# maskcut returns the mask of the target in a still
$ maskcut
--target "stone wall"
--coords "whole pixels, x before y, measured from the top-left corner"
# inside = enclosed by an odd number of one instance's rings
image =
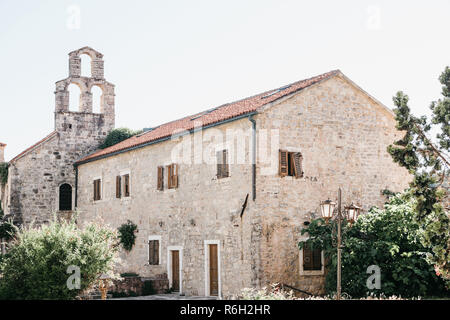
[[[385,200],[380,191],[386,189],[401,191],[406,188],[410,177],[405,169],[394,163],[386,150],[387,146],[397,139],[399,134],[395,128],[395,119],[391,113],[345,79],[340,77],[335,77],[329,80],[310,87],[274,106],[267,106],[265,111],[257,117],[259,129],[279,130],[280,149],[302,152],[304,177],[298,179],[289,176],[281,178],[278,174],[261,174],[267,167],[263,164],[258,164],[257,201],[257,213],[261,215],[262,233],[260,238],[262,283],[280,282],[304,290],[316,293],[322,293],[324,276],[299,276],[300,272],[298,242],[308,238],[299,234],[305,222],[320,215],[319,207],[320,202],[328,198],[336,200],[338,188],[342,187],[342,204],[347,205],[353,202],[362,206],[366,212],[371,206],[382,206]]]
[[[216,179],[216,162],[179,164],[179,189],[157,191],[157,166],[170,164],[176,141],[167,141],[84,164],[79,167],[79,195],[80,223],[97,220],[116,228],[129,219],[138,225],[136,245],[130,253],[122,252],[123,264],[117,268],[122,272],[133,272],[150,277],[166,273],[170,276],[168,253],[171,245],[182,249],[182,291],[188,295],[204,295],[207,282],[205,240],[217,240],[220,248],[220,272],[221,290],[224,297],[237,293],[244,287],[259,287],[276,282],[285,284],[314,293],[323,293],[324,275],[300,275],[299,251],[297,246],[304,222],[318,216],[318,207],[321,201],[335,197],[339,186],[343,189],[343,203],[348,205],[352,201],[362,205],[365,210],[374,205],[382,205],[384,200],[380,192],[384,187],[397,192],[406,187],[409,177],[406,171],[394,164],[385,148],[397,138],[393,114],[343,78],[335,77],[268,105],[260,114],[255,116],[258,139],[256,190],[256,201],[252,201],[252,169],[249,143],[245,144],[245,163],[231,162],[229,178]],[[278,152],[279,148],[302,152],[304,177],[298,179],[278,176]],[[229,130],[242,133],[250,132],[251,122],[247,119],[242,119],[202,131],[203,137],[224,135]],[[148,265],[147,241],[149,236],[161,236],[161,262],[158,266]],[[115,198],[115,178],[123,173],[130,173],[131,197],[119,199]],[[93,179],[102,178],[102,200],[93,202]],[[202,150],[215,150],[218,141],[203,139]],[[241,217],[241,210],[247,193],[249,197],[247,208]],[[264,146],[264,135],[269,130],[270,142],[269,147]],[[269,165],[262,161],[266,153],[271,154]],[[251,136],[238,134],[249,142]]]
[[[33,221],[38,224],[48,222],[59,209],[59,187],[63,184],[69,184],[72,188],[72,208],[75,208],[75,172],[73,164],[82,157],[96,150],[115,125],[114,100],[114,85],[103,79],[103,64],[102,55],[88,46],[69,53],[69,77],[60,81],[56,82],[55,101],[55,131],[42,141],[21,155],[14,158],[10,161],[9,174],[9,180],[7,188],[6,211],[14,216],[15,224],[28,224]],[[82,77],[75,70],[75,65],[80,54],[87,54],[91,56],[93,64],[92,77]],[[80,107],[77,112],[69,111],[69,96],[68,85],[73,83],[81,88]],[[92,113],[92,99],[91,88],[96,84],[104,90],[101,101],[101,113]],[[67,218],[68,214],[62,213],[63,217]]]

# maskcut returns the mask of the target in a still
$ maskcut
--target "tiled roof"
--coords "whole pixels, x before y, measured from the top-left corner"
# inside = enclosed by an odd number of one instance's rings
[[[47,141],[54,136],[58,134],[56,133],[58,132],[54,131],[38,142],[28,148],[19,154],[11,160],[9,161],[12,162],[13,162],[20,158],[24,155],[38,146],[43,143]]]
[[[341,72],[338,69],[327,73],[293,83],[280,88],[268,91],[243,99],[230,103],[173,121],[159,126],[143,134],[134,136],[115,145],[95,152],[78,161],[77,163],[83,163],[121,151],[136,147],[144,144],[168,137],[180,131],[192,130],[198,121],[203,127],[241,116],[247,114],[254,112],[261,107],[276,100],[336,75]]]

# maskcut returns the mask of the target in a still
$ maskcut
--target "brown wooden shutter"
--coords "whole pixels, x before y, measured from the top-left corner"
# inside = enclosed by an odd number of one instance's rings
[[[154,264],[157,265],[159,264],[159,240],[155,240],[154,243]]]
[[[228,150],[226,149],[224,150],[223,151],[223,160],[222,171],[223,177],[228,177],[229,175],[229,164],[227,160],[228,160]]]
[[[282,178],[283,177],[288,175],[288,152],[284,150],[279,150],[279,174]]]
[[[217,170],[217,177],[220,178],[222,177],[222,171],[223,173],[222,166],[223,158],[221,150],[216,152]]]
[[[302,156],[300,152],[296,152],[290,154],[292,158],[291,159],[294,170],[294,174],[296,178],[298,178],[303,177],[302,164]]]
[[[97,199],[97,180],[94,180],[93,183],[93,200],[96,201]]]
[[[166,165],[167,173],[167,179],[168,189],[172,188],[172,165],[168,165],[167,167]]]
[[[321,270],[322,266],[321,255],[321,249],[313,249],[312,252],[312,266],[313,270]]]
[[[124,180],[124,195],[125,197],[129,197],[130,195],[130,187],[129,178],[129,174],[127,174],[123,176]]]
[[[307,242],[303,248],[303,269],[306,270],[312,270],[313,266],[312,251],[310,246]]]
[[[99,179],[95,179],[93,183],[94,189],[94,201],[101,200],[101,183],[100,185],[101,180]]]
[[[121,198],[121,176],[116,176],[116,198]]]
[[[178,164],[172,164],[172,186],[173,188],[177,188],[178,186]]]
[[[160,166],[158,166],[157,181],[157,190],[163,191],[163,174],[164,168]]]

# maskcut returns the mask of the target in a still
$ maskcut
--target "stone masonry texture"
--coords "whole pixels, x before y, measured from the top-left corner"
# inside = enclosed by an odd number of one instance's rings
[[[216,178],[216,163],[198,163],[199,153],[190,154],[190,162],[179,162],[179,187],[174,189],[157,190],[157,167],[173,163],[172,153],[179,142],[169,140],[86,163],[78,166],[78,207],[80,225],[96,219],[115,228],[130,220],[138,225],[137,242],[130,252],[121,252],[122,263],[117,270],[121,272],[132,272],[151,278],[167,274],[171,280],[169,248],[181,248],[180,255],[182,292],[188,295],[206,295],[208,286],[206,241],[217,241],[219,249],[219,290],[223,298],[237,293],[244,287],[261,287],[278,282],[317,294],[323,293],[324,275],[301,275],[298,242],[307,239],[300,235],[304,222],[319,216],[319,203],[328,198],[335,199],[338,188],[342,188],[344,204],[358,203],[367,211],[372,206],[382,206],[385,200],[380,190],[400,191],[407,187],[410,177],[406,170],[393,163],[385,148],[402,134],[395,129],[395,119],[391,112],[343,76],[338,75],[264,106],[255,116],[257,140],[256,173],[256,199],[252,201],[252,175],[250,135],[246,135],[245,163],[231,162],[229,178]],[[221,145],[221,141],[205,138],[229,131],[238,132],[249,132],[252,124],[247,117],[203,130],[199,135],[203,151],[208,149],[213,154]],[[281,178],[278,174],[278,148],[302,153],[304,177],[298,179],[289,176]],[[159,265],[148,265],[148,236],[161,236],[161,259]],[[116,175],[130,174],[130,198],[116,198]],[[93,201],[93,179],[102,179],[102,200]],[[272,152],[272,166],[264,161],[263,154]],[[266,132],[269,138],[268,147],[261,143]],[[246,194],[250,194],[246,208],[241,216]]]

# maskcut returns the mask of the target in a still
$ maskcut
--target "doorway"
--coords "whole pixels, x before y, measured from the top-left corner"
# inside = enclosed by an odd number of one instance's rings
[[[215,240],[206,240],[205,243],[205,296],[221,296],[221,287],[220,264],[220,242]]]
[[[169,246],[167,250],[168,250],[167,261],[167,269],[169,281],[169,287],[173,289],[174,292],[178,292],[181,294],[183,291],[182,267],[183,263],[183,246]]]

